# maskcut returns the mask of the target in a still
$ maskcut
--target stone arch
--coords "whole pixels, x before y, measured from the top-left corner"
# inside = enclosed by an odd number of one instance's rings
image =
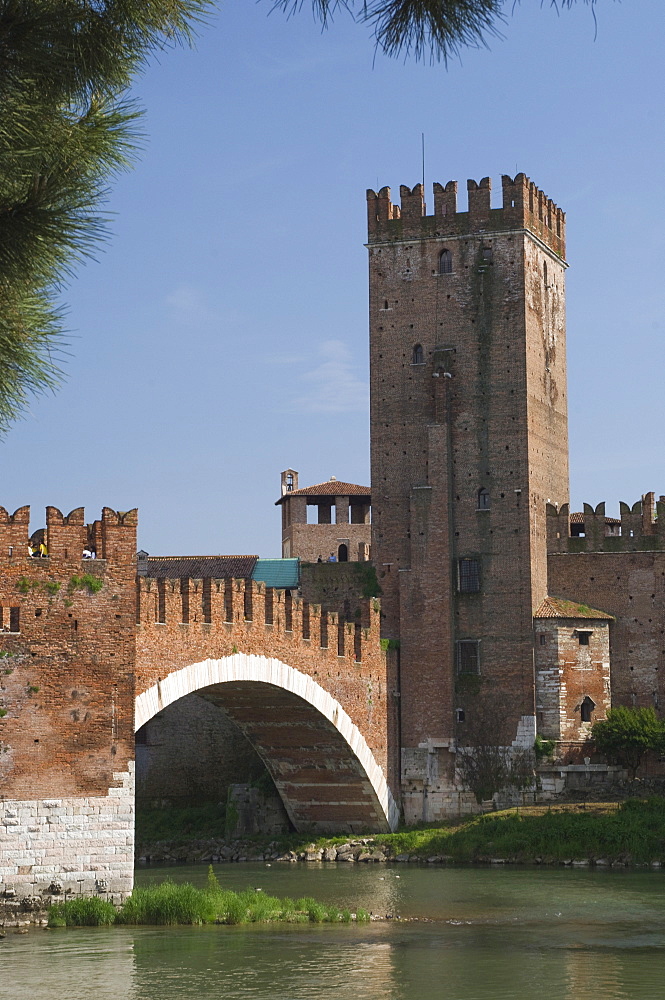
[[[399,814],[383,772],[362,734],[338,702],[311,677],[277,659],[255,654],[236,653],[219,659],[207,659],[174,671],[135,698],[135,732],[165,707],[194,692],[221,706],[240,727],[264,759],[290,818],[296,829],[359,832],[363,830],[387,831],[397,826]]]

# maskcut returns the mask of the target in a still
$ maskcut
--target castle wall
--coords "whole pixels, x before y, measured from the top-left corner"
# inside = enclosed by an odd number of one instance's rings
[[[105,507],[100,521],[86,527],[82,508],[65,517],[55,508],[47,508],[47,558],[28,557],[29,507],[10,515],[0,508],[0,605],[3,609],[0,636],[0,787],[0,875],[4,881],[15,881],[27,896],[33,883],[40,889],[57,874],[82,880],[85,888],[102,879],[120,893],[131,885],[133,858],[134,660],[136,511],[121,515]],[[92,535],[99,559],[82,560],[82,552]]]
[[[332,552],[337,559],[340,545],[345,543],[349,561],[367,561],[371,539],[371,526],[367,524],[341,523],[329,524],[317,524],[295,523],[289,525],[284,532],[282,542],[282,558],[298,557],[303,561],[316,563],[319,557],[325,562]]]
[[[616,620],[611,627],[610,637],[612,705],[655,707],[661,713],[665,703],[665,551],[607,551],[551,552],[548,559],[550,594],[581,600],[614,616]],[[604,540],[608,547],[616,542],[613,537]],[[630,536],[617,539],[626,544]],[[584,545],[587,539],[583,538],[578,541]],[[569,539],[574,544],[579,539]]]

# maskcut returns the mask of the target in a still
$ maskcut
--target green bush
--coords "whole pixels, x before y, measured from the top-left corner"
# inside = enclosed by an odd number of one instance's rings
[[[610,760],[629,768],[634,776],[644,755],[650,750],[661,751],[665,746],[665,727],[657,717],[653,708],[634,708],[621,706],[609,710],[606,719],[596,722],[592,728],[591,739],[596,749]]]

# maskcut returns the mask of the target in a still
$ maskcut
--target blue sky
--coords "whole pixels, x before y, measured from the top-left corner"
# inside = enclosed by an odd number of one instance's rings
[[[598,35],[586,4],[562,13],[524,1],[490,49],[471,50],[447,68],[393,60],[375,54],[369,30],[343,15],[323,34],[307,9],[290,20],[263,3],[227,0],[193,49],[165,52],[138,82],[135,93],[146,109],[144,149],[135,169],[115,182],[106,208],[113,214],[108,244],[67,289],[69,341],[65,384],[56,395],[38,399],[0,445],[3,506],[33,505],[33,527],[41,525],[47,503],[67,511],[83,504],[91,521],[103,506],[140,508],[139,544],[153,554],[232,553],[280,554],[279,473],[288,466],[299,470],[301,486],[330,478],[369,483],[365,188],[419,181],[421,132],[426,135],[426,185],[455,178],[464,193],[467,179],[491,175],[498,199],[501,173],[525,172],[567,212],[571,494],[575,506],[607,500],[609,513],[650,489],[665,494],[665,464],[662,445],[662,293],[663,169],[662,0],[598,0]]]

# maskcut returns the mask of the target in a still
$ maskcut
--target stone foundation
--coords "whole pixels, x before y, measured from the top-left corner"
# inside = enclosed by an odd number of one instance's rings
[[[120,784],[109,789],[107,796],[67,797],[28,801],[0,800],[0,897],[5,900],[31,901],[36,910],[38,900],[47,904],[77,895],[102,894],[118,903],[132,891],[134,855],[134,763],[130,761],[128,771],[115,773],[113,777]]]

